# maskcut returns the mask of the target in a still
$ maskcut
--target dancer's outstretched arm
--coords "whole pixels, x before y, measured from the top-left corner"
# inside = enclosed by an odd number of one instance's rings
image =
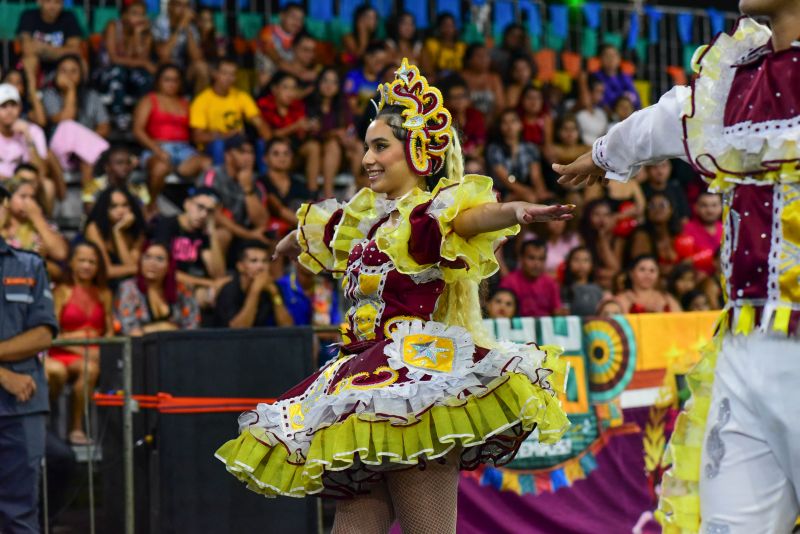
[[[549,206],[520,201],[501,203],[488,203],[473,207],[462,212],[453,221],[453,229],[460,237],[469,238],[481,233],[499,230],[519,224],[527,224],[552,220],[568,220],[573,218],[573,211],[576,205],[555,205]]]
[[[641,165],[651,162],[671,158],[684,157],[682,116],[685,104],[690,97],[690,89],[685,86],[675,86],[655,104],[635,113],[627,119],[616,125],[604,136],[595,141],[592,151],[584,154],[568,165],[553,164],[554,171],[561,175],[558,183],[575,186],[587,182],[591,184],[603,177],[624,182],[637,173]]]
[[[514,202],[484,204],[466,210],[457,216],[453,222],[454,231],[465,239],[481,233],[498,230],[520,224],[526,224],[551,220],[570,220],[576,205],[555,205],[549,206],[519,201]],[[283,256],[293,259],[297,257],[301,251],[297,242],[296,229],[283,238],[276,247],[273,260]]]

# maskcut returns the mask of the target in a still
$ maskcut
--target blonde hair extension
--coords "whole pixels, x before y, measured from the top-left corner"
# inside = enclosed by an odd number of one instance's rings
[[[475,344],[486,348],[491,348],[496,344],[484,327],[480,301],[479,283],[474,280],[465,278],[446,285],[435,310],[433,320],[450,325],[460,326],[469,331]],[[462,181],[464,173],[464,166],[462,153],[458,135],[454,135],[451,143],[447,150],[445,166],[447,179]]]

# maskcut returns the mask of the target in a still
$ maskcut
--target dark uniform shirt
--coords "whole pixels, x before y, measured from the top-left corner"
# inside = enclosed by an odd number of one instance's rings
[[[36,327],[44,325],[51,328],[55,337],[59,327],[54,314],[53,300],[44,263],[37,254],[16,249],[10,246],[0,237],[0,341],[8,340]],[[4,389],[0,387],[0,417],[39,413],[44,413],[49,410],[48,391],[43,366],[38,356],[34,356],[13,362],[0,361],[0,365],[14,372],[31,375],[36,383],[36,393],[28,402],[22,403],[17,402],[16,398]]]

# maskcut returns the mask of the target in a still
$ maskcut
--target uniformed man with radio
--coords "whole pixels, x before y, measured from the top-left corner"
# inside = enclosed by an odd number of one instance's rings
[[[0,531],[4,534],[39,533],[40,529],[38,508],[41,467],[45,449],[46,416],[49,409],[47,385],[40,353],[50,347],[57,330],[49,282],[43,260],[36,254],[12,248],[0,236]],[[0,214],[5,209],[9,193],[0,185]]]

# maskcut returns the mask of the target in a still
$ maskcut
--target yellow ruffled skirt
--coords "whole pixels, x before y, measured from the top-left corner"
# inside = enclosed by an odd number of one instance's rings
[[[412,412],[400,417],[383,413],[392,411],[390,402],[379,398],[374,392],[371,401],[362,401],[340,416],[324,416],[335,420],[321,420],[293,435],[281,430],[280,424],[271,425],[265,421],[292,412],[290,399],[281,399],[274,405],[261,405],[253,412],[245,413],[240,419],[241,434],[218,449],[216,455],[230,472],[254,491],[270,497],[278,495],[296,497],[317,494],[344,499],[369,490],[369,486],[382,478],[384,472],[424,465],[428,461],[443,457],[454,448],[460,451],[460,469],[473,469],[486,462],[500,465],[511,460],[524,439],[536,428],[540,441],[551,443],[559,440],[569,425],[557,396],[565,383],[566,363],[558,359],[559,349],[546,347],[544,351],[530,346],[509,351],[506,366],[510,371],[500,373],[479,387],[477,392],[465,395],[444,394],[432,402],[424,401]],[[328,382],[343,367],[335,362],[301,384],[307,398],[319,389],[317,385],[329,375]],[[337,395],[317,395],[313,402],[329,414],[336,414]],[[543,354],[539,362],[520,363],[523,350]],[[418,400],[428,393],[422,387],[413,397]]]

